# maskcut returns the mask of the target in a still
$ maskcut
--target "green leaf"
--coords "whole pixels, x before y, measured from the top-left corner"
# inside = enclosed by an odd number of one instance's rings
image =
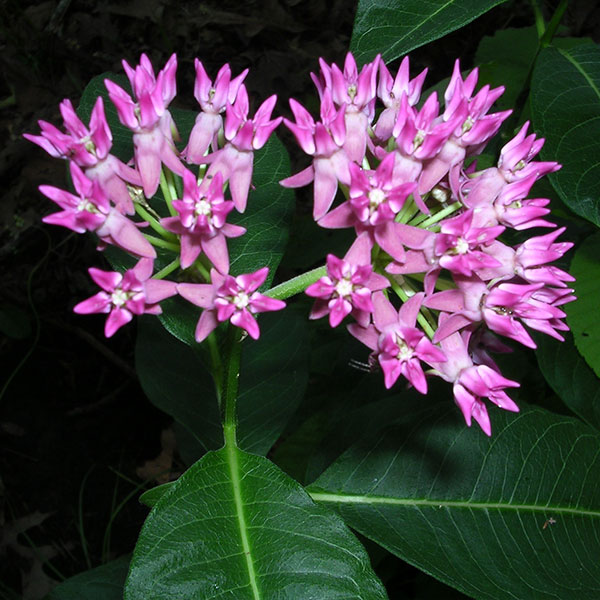
[[[103,565],[84,572],[70,578],[57,586],[43,600],[122,600],[124,584],[128,571],[131,557],[127,555],[119,558]]]
[[[224,442],[220,416],[213,379],[198,355],[192,348],[183,344],[165,331],[154,317],[140,317],[135,352],[136,368],[143,390],[152,403],[163,411],[172,416],[190,432],[205,451],[222,446]]]
[[[577,250],[572,260],[569,272],[575,277],[576,281],[573,285],[578,301],[566,305],[567,321],[572,331],[576,347],[597,376],[600,376],[600,324],[597,313],[599,306],[598,298],[600,297],[600,232],[588,237]]]
[[[305,317],[295,314],[289,308],[282,312],[263,315],[260,320],[261,336],[257,341],[250,341],[243,347],[238,398],[237,402],[238,416],[237,438],[239,447],[244,450],[258,454],[266,454],[275,442],[296,410],[304,394],[308,378],[308,359],[309,351],[306,329]]]
[[[404,55],[413,49],[426,44],[464,26],[506,0],[446,0],[442,2],[435,0],[404,0],[400,2],[388,0],[359,0],[350,47],[358,63],[364,63],[373,59],[380,52],[386,62]]]
[[[569,331],[561,333],[566,339],[562,343],[547,336],[539,334],[533,335],[537,345],[536,355],[540,369],[549,385],[569,408],[588,423],[600,430],[600,380],[590,368],[574,346],[573,337]]]
[[[308,370],[307,366],[308,348],[304,318],[289,309],[281,312],[258,316],[262,335],[257,341],[249,340],[243,346],[238,402],[238,441],[241,449],[265,455],[282,432],[301,400],[307,383]],[[144,391],[153,404],[174,417],[206,450],[223,446],[223,435],[215,387],[211,375],[194,349],[181,343],[163,330],[155,319],[148,317],[141,320],[136,347],[136,368]]]
[[[153,508],[160,499],[168,492],[169,492],[175,483],[174,481],[159,485],[158,485],[144,492],[139,498],[139,502],[151,508]]]
[[[600,435],[573,418],[559,416],[538,408],[524,407],[517,415],[493,409],[493,438],[487,438],[476,426],[470,430],[461,421],[458,409],[448,405],[431,404],[371,439],[360,440],[348,450],[308,489],[314,499],[338,510],[346,524],[412,564],[474,598],[495,600],[520,598],[553,599],[597,599],[600,595],[600,572],[597,561],[600,553]]]
[[[541,154],[542,160],[555,160],[563,165],[561,170],[550,175],[550,180],[563,202],[577,214],[600,226],[600,49],[595,45],[587,43],[580,46],[568,49],[547,47],[539,55],[532,78],[531,106],[535,132],[547,139]]]
[[[187,471],[157,503],[146,521],[138,540],[125,590],[125,600],[206,600],[213,598],[234,598],[240,600],[319,598],[336,599],[386,599],[385,591],[371,570],[365,550],[337,516],[324,507],[315,505],[301,487],[266,459],[243,452],[231,445],[221,450],[209,453]]]
[[[538,49],[539,40],[535,26],[515,29],[511,28],[499,30],[492,36],[483,37],[480,43],[475,56],[475,64],[480,65],[479,72],[479,85],[489,84],[491,87],[504,86],[505,90],[494,106],[494,112],[514,108],[518,97],[526,81]]]

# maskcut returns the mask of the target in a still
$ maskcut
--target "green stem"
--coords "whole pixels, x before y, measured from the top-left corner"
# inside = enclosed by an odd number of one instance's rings
[[[163,238],[175,241],[177,238],[174,234],[168,231],[159,223],[157,219],[153,216],[144,208],[138,203],[135,203],[135,209],[138,215],[148,222],[148,223],[153,230],[160,234]]]
[[[143,234],[148,241],[155,246],[174,251],[174,252],[179,253],[180,249],[179,245],[151,235],[147,234]]]
[[[419,210],[414,201],[411,195],[405,202],[404,206],[402,208],[395,217],[395,221],[399,223],[407,223]]]
[[[265,292],[265,295],[275,299],[286,299],[304,291],[307,287],[327,274],[326,267],[322,266],[304,273],[278,285]]]
[[[531,0],[531,3],[534,14],[536,30],[537,31],[538,39],[541,39],[546,29],[544,18],[541,10],[538,4],[537,0]]]
[[[173,206],[172,202],[174,198],[173,192],[174,190],[167,180],[165,173],[165,169],[163,167],[160,174],[160,184],[161,190],[165,199],[169,212],[171,216],[175,216],[177,213]]]
[[[239,377],[242,343],[241,344],[242,333],[239,329],[229,324],[229,329],[228,352],[226,352],[227,360],[225,367],[223,383],[223,398],[225,405],[224,421],[223,425],[225,442],[226,446],[237,447],[237,440],[236,436],[237,428],[237,400],[239,385]]]
[[[153,277],[153,279],[162,279],[168,275],[180,266],[180,258],[178,257],[170,263],[161,270],[156,273]]]
[[[207,338],[211,362],[213,377],[215,384],[217,396],[217,400],[220,408],[222,399],[223,373],[223,367],[219,350],[216,336],[213,331]]]
[[[552,17],[540,40],[540,47],[547,47],[551,42],[561,21],[570,0],[561,0]]]

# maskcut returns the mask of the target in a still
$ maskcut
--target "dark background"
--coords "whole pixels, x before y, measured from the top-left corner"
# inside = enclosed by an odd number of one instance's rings
[[[340,0],[326,3],[321,0],[211,1],[132,0],[107,2],[76,0],[38,2],[0,1],[0,140],[0,171],[2,186],[0,209],[0,499],[0,597],[41,599],[56,581],[131,551],[147,510],[137,502],[141,481],[166,468],[175,476],[183,469],[169,434],[170,419],[147,402],[134,372],[135,324],[124,328],[108,341],[103,336],[103,317],[74,315],[71,307],[97,291],[86,273],[90,266],[105,268],[104,258],[96,252],[92,238],[41,223],[40,218],[56,208],[36,190],[41,183],[66,188],[66,163],[53,159],[21,137],[24,132],[38,134],[38,118],[62,126],[57,104],[66,97],[76,104],[89,79],[105,71],[122,72],[121,58],[135,66],[142,51],[149,55],[157,72],[173,52],[178,53],[178,95],[172,106],[195,108],[193,59],[199,57],[212,78],[223,63],[230,62],[234,74],[250,67],[246,83],[254,106],[274,92],[280,97],[275,113],[289,116],[287,98],[294,97],[317,113],[317,97],[308,73],[318,70],[318,57],[342,64],[349,44],[354,15],[351,2]],[[496,8],[458,32],[410,54],[413,76],[427,65],[429,85],[450,74],[455,57],[460,57],[463,68],[470,67],[480,37],[505,27],[531,26],[533,20],[528,2],[513,2]],[[570,35],[598,37],[600,14],[593,1],[572,2],[564,22]],[[391,597],[411,597],[415,572],[390,557],[377,570],[388,582]],[[308,162],[296,149],[288,132],[281,127],[277,132],[288,145],[295,171]],[[309,202],[301,193],[298,211],[310,211]],[[161,454],[162,463],[142,466]]]

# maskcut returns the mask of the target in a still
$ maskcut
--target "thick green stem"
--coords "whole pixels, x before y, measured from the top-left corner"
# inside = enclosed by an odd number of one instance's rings
[[[327,274],[326,267],[322,266],[302,274],[278,285],[265,292],[265,295],[275,299],[279,299],[283,300],[302,292],[310,285],[318,280]]]
[[[229,324],[229,331],[226,355],[226,361],[223,382],[224,418],[224,423],[223,421],[225,444],[232,447],[237,446],[237,440],[236,436],[237,428],[237,399],[239,387],[239,378],[242,344],[241,342],[242,334],[239,329]]]
[[[207,342],[209,349],[213,379],[214,379],[219,407],[221,406],[223,387],[223,367],[219,350],[216,336],[213,331],[207,338]]]
[[[540,40],[540,45],[542,48],[547,47],[551,43],[569,2],[569,0],[561,0],[552,17]]]
[[[538,39],[541,39],[546,29],[546,27],[542,12],[538,4],[537,0],[531,0],[531,3],[534,14],[536,30],[537,31]]]

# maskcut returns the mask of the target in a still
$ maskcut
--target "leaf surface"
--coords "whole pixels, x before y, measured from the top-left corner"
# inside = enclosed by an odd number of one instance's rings
[[[350,47],[358,63],[364,63],[373,59],[380,52],[386,62],[402,56],[413,49],[426,44],[466,25],[492,8],[504,2],[505,0],[406,0],[399,2],[392,0],[359,0]]]
[[[600,226],[600,48],[595,44],[585,43],[579,46],[565,49],[552,47],[545,48],[539,55],[532,78],[531,103],[533,121],[536,133],[547,140],[540,154],[543,160],[553,160],[562,164],[562,169],[549,175],[550,180],[563,202],[577,214]]]
[[[600,596],[600,571],[596,560],[600,553],[600,435],[574,419],[555,415],[542,409],[524,407],[519,415],[493,410],[493,438],[488,438],[478,429],[468,429],[460,420],[457,408],[431,404],[382,434],[354,443],[309,489],[313,498],[337,509],[347,524],[410,563],[471,596],[483,599],[592,599]]]
[[[43,600],[122,600],[125,580],[127,576],[131,556],[124,556],[117,559],[69,578],[57,586]]]
[[[372,571],[365,550],[337,516],[326,508],[314,504],[302,488],[265,458],[245,453],[231,445],[218,451],[209,453],[187,471],[155,505],[140,534],[125,591],[125,600],[203,600],[229,598],[237,600],[261,600],[309,598],[383,600],[387,595]]]

